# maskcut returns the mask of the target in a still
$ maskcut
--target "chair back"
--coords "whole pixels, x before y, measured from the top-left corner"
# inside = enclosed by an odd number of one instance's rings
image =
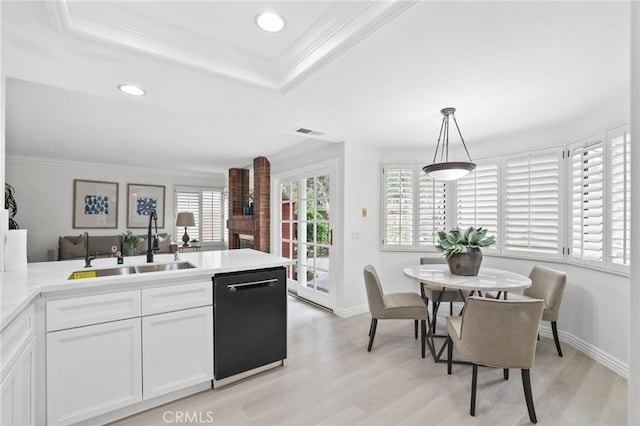
[[[384,311],[383,290],[379,278],[375,269],[371,264],[364,267],[364,275],[365,285],[370,313],[373,318],[382,318],[384,315]]]
[[[535,299],[523,300],[499,300],[474,296],[468,298],[464,308],[458,349],[474,363],[493,367],[529,369],[533,364],[537,342],[538,328],[542,315],[544,301]]]
[[[549,268],[535,265],[529,275],[529,277],[532,281],[532,286],[524,290],[525,295],[531,297],[544,300],[545,310],[543,317],[544,320],[553,321],[557,321],[562,298],[566,283],[566,273],[564,272]]]
[[[446,258],[443,256],[428,256],[424,257],[420,257],[420,264],[446,264],[447,262]]]

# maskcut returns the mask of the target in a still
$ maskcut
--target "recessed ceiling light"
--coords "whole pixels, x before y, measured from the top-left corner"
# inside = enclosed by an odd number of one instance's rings
[[[135,96],[141,96],[145,94],[145,91],[138,87],[133,85],[128,85],[124,84],[118,86],[119,90],[127,94]]]
[[[285,22],[283,18],[277,14],[272,12],[266,12],[261,14],[256,17],[256,22],[259,27],[263,30],[269,32],[278,32],[282,30],[285,26]]]

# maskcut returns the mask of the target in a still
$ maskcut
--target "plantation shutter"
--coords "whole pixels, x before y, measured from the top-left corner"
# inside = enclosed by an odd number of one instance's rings
[[[200,240],[199,228],[200,204],[200,192],[196,190],[192,191],[181,190],[176,192],[176,213],[185,212],[189,212],[193,213],[195,221],[195,226],[187,227],[187,232],[191,240],[192,239],[196,239]],[[181,241],[181,239],[184,234],[184,227],[179,227],[176,231],[176,241]]]
[[[495,236],[497,244],[483,249],[496,251],[500,245],[499,230],[499,201],[498,162],[478,163],[474,172],[462,178],[457,181],[457,201],[456,226],[464,230],[470,226],[487,228],[487,236]]]
[[[224,232],[223,227],[224,220],[223,195],[221,191],[216,191],[202,190],[202,241],[223,241],[223,236]]]
[[[571,171],[571,228],[570,257],[588,262],[603,262],[604,256],[604,156],[602,139],[570,145],[569,156]]]
[[[631,140],[628,128],[620,128],[607,133],[608,153],[608,167],[609,171],[608,188],[609,225],[609,235],[610,261],[613,265],[628,267],[630,263],[630,245],[631,209],[630,205],[631,191],[631,159],[630,155],[631,145]]]
[[[505,157],[503,161],[504,197],[503,205],[504,219],[503,246],[504,254],[525,255],[529,257],[552,258],[562,258],[562,249],[560,228],[561,218],[560,191],[561,161],[562,149],[536,151],[531,153]]]
[[[419,189],[418,197],[419,201],[418,212],[418,247],[432,248],[437,240],[437,231],[446,231],[447,199],[446,183],[439,181],[435,181],[418,168],[416,172],[418,175]]]
[[[385,165],[383,171],[383,184],[384,192],[383,196],[384,208],[383,218],[384,216],[383,245],[385,246],[413,248],[413,243],[415,192],[415,186],[414,181],[415,167],[410,165]]]

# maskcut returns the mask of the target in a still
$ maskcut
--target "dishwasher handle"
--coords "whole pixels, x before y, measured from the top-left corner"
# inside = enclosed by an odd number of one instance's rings
[[[269,287],[275,287],[278,281],[277,277],[272,279],[260,280],[242,283],[233,284],[227,285],[228,292],[235,292],[239,290],[247,290],[256,288]]]

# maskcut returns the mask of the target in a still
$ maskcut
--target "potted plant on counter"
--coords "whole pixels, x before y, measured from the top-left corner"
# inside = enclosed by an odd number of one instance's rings
[[[127,244],[127,252],[128,256],[133,256],[138,254],[138,250],[140,242],[140,238],[132,233],[129,229],[121,235],[121,240]]]
[[[15,190],[10,184],[5,182],[5,209],[8,210],[9,215],[8,224],[8,229],[20,229],[17,223],[14,219],[17,213],[17,203],[15,199]]]
[[[458,228],[456,228],[448,232],[438,231],[438,241],[435,245],[436,250],[444,252],[448,263],[450,272],[456,275],[473,276],[477,275],[482,261],[482,256],[481,247],[487,247],[495,244],[495,236],[486,237],[487,229],[481,228],[470,227],[463,231]]]

